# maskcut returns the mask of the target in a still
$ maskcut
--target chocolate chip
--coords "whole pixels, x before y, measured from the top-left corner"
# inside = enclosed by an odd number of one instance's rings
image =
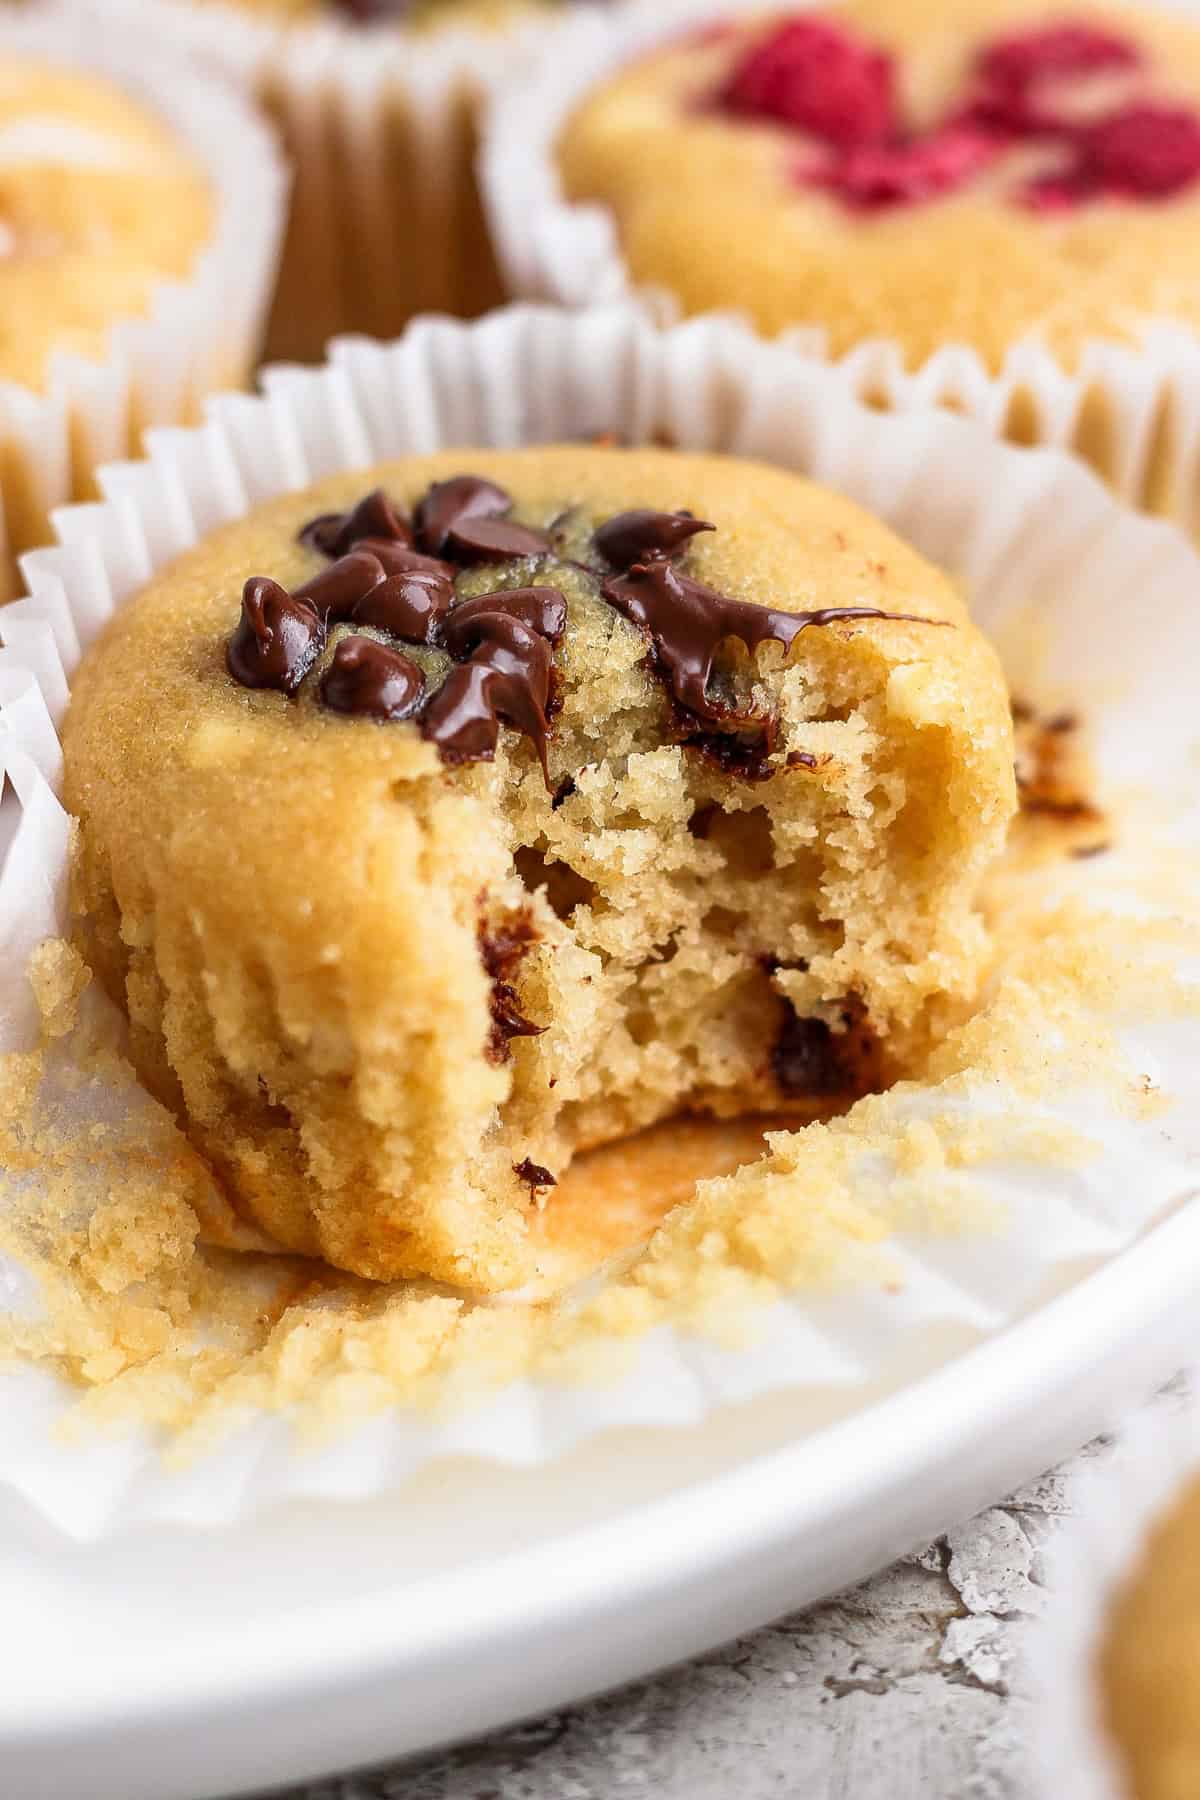
[[[521,962],[539,938],[529,911],[522,911],[499,925],[480,924],[478,938],[481,961],[492,985],[490,1000],[491,1024],[484,1055],[497,1067],[510,1059],[510,1040],[541,1035],[544,1029],[532,1023],[521,1011],[521,998],[511,981]]]
[[[445,761],[456,763],[493,760],[501,721],[519,730],[533,740],[549,786],[546,752],[547,723],[545,709],[548,700],[551,656],[549,644],[518,621],[499,619],[471,661],[452,669],[422,718],[422,735],[436,744]]]
[[[443,576],[419,571],[389,577],[373,588],[355,604],[352,615],[354,623],[370,626],[410,643],[434,644],[439,641],[443,622],[453,602],[454,584]]]
[[[326,621],[350,621],[384,631],[413,644],[437,642],[441,622],[454,600],[453,572],[449,565],[422,556],[404,546],[379,539],[365,539],[296,591],[296,597],[314,606]]]
[[[535,1163],[527,1157],[521,1163],[513,1165],[514,1172],[522,1182],[526,1183],[534,1190],[551,1188],[557,1186],[557,1178],[542,1166]]]
[[[466,657],[485,640],[489,629],[488,620],[499,614],[519,621],[532,631],[555,642],[562,636],[566,626],[567,608],[565,600],[557,589],[544,587],[501,590],[459,603],[446,622],[443,640],[450,653],[457,657]]]
[[[387,574],[394,575],[414,573],[436,575],[453,584],[455,574],[453,563],[426,555],[402,543],[375,538],[363,538],[355,548],[377,556]]]
[[[550,546],[547,534],[504,519],[468,516],[460,518],[450,527],[445,540],[445,548],[457,561],[467,564],[479,562],[500,561],[545,555]]]
[[[524,733],[534,744],[549,789],[547,756],[548,710],[551,695],[552,645],[565,629],[566,605],[556,589],[533,588],[501,591],[463,603],[450,614],[442,629],[442,642],[453,656],[466,659],[453,668],[422,714],[422,735],[436,744],[444,759],[453,763],[493,760],[502,722]]]
[[[339,643],[320,684],[320,699],[325,706],[339,713],[389,722],[409,718],[420,704],[424,691],[424,677],[418,665],[401,653],[364,636],[349,636]]]
[[[415,510],[414,520],[418,542],[423,550],[436,556],[442,554],[453,526],[469,518],[501,518],[512,509],[512,498],[505,490],[479,476],[463,475],[432,485]]]
[[[837,1032],[821,1017],[799,1017],[790,1001],[783,999],[784,1016],[771,1056],[772,1073],[781,1093],[790,1098],[861,1095],[878,1086],[880,1071],[877,1039],[867,1023],[865,1010],[859,1000],[852,998],[845,1003],[841,1022],[846,1029]]]
[[[336,0],[337,4],[358,23],[367,24],[388,21],[395,23],[405,20],[412,10],[412,0]]]
[[[244,585],[240,619],[227,645],[226,662],[230,675],[244,687],[273,689],[294,696],[325,644],[325,625],[317,609],[299,596],[294,596],[269,577],[251,577]]]
[[[365,538],[381,539],[411,546],[413,542],[412,526],[395,507],[382,488],[375,488],[348,512],[321,515],[308,522],[299,533],[300,541],[333,558],[343,556]]]
[[[385,571],[378,557],[362,549],[356,549],[340,557],[327,568],[295,590],[294,598],[312,606],[326,623],[351,619],[359,603],[385,580]]]
[[[696,518],[689,511],[659,512],[648,509],[637,509],[617,515],[598,528],[593,535],[593,544],[598,552],[613,568],[627,570],[635,563],[653,554],[674,556],[698,533],[715,530],[715,526]]]

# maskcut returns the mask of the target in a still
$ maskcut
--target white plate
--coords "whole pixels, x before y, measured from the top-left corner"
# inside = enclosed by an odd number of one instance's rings
[[[1194,1196],[1132,1248],[1038,1307],[1016,1326],[834,1425],[797,1435],[793,1401],[781,1394],[716,1414],[691,1431],[608,1434],[546,1469],[503,1469],[465,1460],[431,1468],[400,1496],[367,1504],[297,1504],[230,1531],[148,1527],[89,1546],[71,1543],[9,1507],[0,1562],[7,1658],[0,1690],[0,1769],[12,1800],[191,1800],[250,1791],[423,1750],[565,1703],[705,1649],[866,1575],[1050,1466],[1170,1374],[1194,1342],[1195,1299],[1200,1287],[1200,1198]]]
[[[1087,1164],[1033,1165],[1015,1141],[992,1171],[1008,1231],[902,1242],[904,1280],[782,1302],[746,1350],[653,1335],[623,1387],[511,1392],[430,1432],[422,1418],[382,1415],[323,1458],[291,1457],[282,1421],[262,1419],[204,1468],[169,1476],[133,1442],[63,1447],[48,1428],[57,1408],[29,1369],[0,1379],[6,1436],[0,1443],[0,1594],[9,1659],[0,1682],[0,1793],[4,1800],[199,1800],[421,1750],[569,1700],[704,1648],[865,1574],[1049,1465],[1186,1358],[1200,1268],[1200,1020],[1116,1020],[1135,1067],[1181,1101],[1170,1115],[1125,1113],[1107,1087],[1011,1097],[1018,1126],[1054,1116],[1098,1148]],[[660,337],[627,314],[570,319],[516,312],[471,327],[425,322],[392,348],[348,342],[330,372],[274,371],[269,401],[233,400],[205,438],[156,439],[157,464],[109,472],[114,507],[62,520],[81,545],[40,556],[47,608],[60,573],[82,618],[135,583],[132,519],[164,558],[174,495],[191,493],[198,520],[230,500],[216,474],[300,480],[339,459],[389,453],[435,425],[463,441],[582,437],[606,428],[798,462],[876,508],[968,583],[987,629],[1053,621],[1046,671],[1097,724],[1097,760],[1127,783],[1144,783],[1194,844],[1195,709],[1189,680],[1200,658],[1199,565],[1174,534],[1119,513],[1100,487],[1062,459],[1000,449],[948,418],[879,418],[850,405],[832,377],[711,322]],[[1130,595],[1156,629],[1128,629]],[[1122,879],[1120,853],[1087,880]],[[1008,1104],[1003,1082],[978,1102],[987,1111]],[[403,393],[402,414],[366,400]]]

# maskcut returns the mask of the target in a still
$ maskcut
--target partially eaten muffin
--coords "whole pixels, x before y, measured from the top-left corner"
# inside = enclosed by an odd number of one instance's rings
[[[680,1111],[826,1113],[908,1071],[976,995],[988,948],[974,898],[1014,810],[1012,719],[998,662],[947,580],[845,499],[765,465],[662,451],[553,447],[411,458],[288,496],[209,536],[121,611],[80,668],[66,728],[67,801],[80,822],[75,890],[79,937],[104,983],[127,1011],[140,1073],[174,1107],[241,1214],[279,1244],[375,1279],[428,1275],[484,1292],[518,1285],[535,1272],[528,1222],[574,1154]]]

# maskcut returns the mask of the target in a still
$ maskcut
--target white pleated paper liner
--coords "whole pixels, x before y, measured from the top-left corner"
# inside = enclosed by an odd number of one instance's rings
[[[1097,341],[1087,344],[1076,367],[1069,369],[1033,339],[1013,344],[999,373],[992,373],[970,345],[949,341],[917,368],[908,368],[899,342],[886,338],[863,340],[837,362],[856,395],[875,407],[899,412],[942,407],[975,420],[999,438],[1072,451],[1092,464],[1123,500],[1200,532],[1200,337],[1175,322],[1150,324],[1137,344]],[[627,0],[618,7],[581,12],[546,37],[519,87],[505,80],[492,81],[479,175],[501,273],[513,298],[579,307],[633,299],[662,324],[679,318],[678,301],[660,288],[639,288],[624,258],[614,217],[604,205],[566,200],[554,151],[566,120],[584,95],[626,63],[681,32],[735,16],[763,14],[762,0]],[[798,352],[823,361],[831,357],[822,320],[799,320],[781,339]]]
[[[55,521],[61,545],[25,558],[30,594],[0,615],[0,762],[10,775],[6,859],[0,877],[1,1049],[31,1041],[33,1004],[20,972],[30,941],[60,923],[67,822],[55,798],[59,725],[79,653],[146,577],[211,528],[270,495],[404,452],[614,436],[753,456],[808,472],[864,503],[969,583],[978,619],[1000,641],[1025,642],[1031,611],[1044,647],[1038,685],[1020,671],[1026,697],[1074,705],[1094,723],[1097,759],[1109,785],[1153,790],[1153,810],[1183,854],[1200,845],[1194,670],[1200,665],[1200,564],[1177,532],[1122,510],[1095,479],[1064,456],[1016,451],[945,415],[880,416],[856,404],[839,375],[730,326],[698,321],[661,332],[628,308],[579,315],[517,307],[474,325],[420,320],[394,345],[343,340],[321,372],[277,367],[264,376],[265,396],[214,398],[202,430],[151,433],[146,461],[103,470],[104,504],[64,510]],[[491,1399],[437,1415],[393,1409],[319,1451],[297,1446],[285,1418],[255,1419],[188,1468],[166,1469],[145,1433],[63,1444],[54,1429],[74,1399],[44,1373],[20,1368],[0,1376],[6,1423],[0,1438],[0,1480],[60,1528],[83,1536],[135,1519],[231,1520],[288,1495],[368,1496],[393,1486],[430,1458],[458,1453],[525,1464],[556,1456],[609,1425],[692,1425],[719,1407],[786,1389],[799,1435],[933,1370],[1115,1258],[1200,1187],[1200,1006],[1111,1019],[1130,1067],[1174,1102],[1159,1116],[1121,1109],[1108,1086],[1073,1077],[1068,1058],[1036,1096],[1014,1094],[998,1075],[936,1100],[937,1117],[980,1128],[997,1119],[1013,1134],[959,1176],[969,1217],[977,1200],[994,1220],[990,1228],[935,1232],[916,1222],[886,1244],[887,1284],[874,1273],[838,1292],[797,1293],[763,1313],[759,1336],[734,1348],[664,1326],[633,1347],[628,1370],[607,1387],[515,1381]],[[1132,843],[1108,856],[1063,864],[1062,882],[1098,910],[1175,919],[1176,901],[1142,892],[1140,853]],[[1068,1164],[1028,1148],[1042,1132],[1075,1134],[1091,1153]],[[0,1265],[0,1305],[33,1305],[22,1269]],[[930,1115],[931,1095],[919,1087],[894,1096],[900,1123]]]
[[[1076,1514],[1049,1552],[1045,1581],[1052,1597],[1028,1642],[1028,1661],[1037,1696],[1031,1747],[1033,1800],[1134,1800],[1119,1751],[1107,1732],[1096,1667],[1119,1589],[1140,1565],[1153,1531],[1200,1473],[1200,1369],[1193,1369],[1182,1391],[1166,1394],[1122,1431],[1116,1453],[1079,1487]]]
[[[517,23],[512,29],[406,29],[383,16],[378,23],[354,23],[336,9],[287,22],[216,0],[67,0],[83,26],[135,34],[151,27],[157,39],[230,78],[260,103],[279,130],[293,171],[292,200],[276,298],[268,330],[268,353],[274,357],[319,362],[332,335],[349,330],[394,335],[417,312],[438,311],[474,317],[503,299],[478,193],[474,166],[480,101],[489,81],[512,83],[548,22]]]
[[[44,539],[50,510],[80,495],[74,483],[101,463],[136,453],[141,427],[198,421],[203,395],[245,382],[254,367],[278,261],[287,177],[272,134],[249,105],[223,83],[166,54],[140,30],[85,29],[79,19],[53,6],[20,13],[5,7],[0,23],[0,54],[29,54],[113,81],[166,120],[209,177],[216,203],[214,232],[186,279],[162,282],[145,316],[114,322],[102,362],[61,353],[52,357],[45,384],[38,391],[0,380],[0,439],[4,441],[6,473],[0,485],[0,599],[17,590],[12,554]],[[5,484],[11,484],[7,498],[35,533],[22,541],[14,520],[4,522]]]

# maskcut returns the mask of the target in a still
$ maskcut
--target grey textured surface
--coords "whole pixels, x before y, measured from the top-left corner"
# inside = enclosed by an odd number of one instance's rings
[[[1024,1751],[1033,1701],[1022,1676],[1020,1638],[1047,1602],[1043,1551],[1070,1512],[1080,1469],[1107,1449],[1097,1443],[1072,1463],[868,1583],[688,1665],[596,1701],[452,1750],[428,1761],[317,1784],[276,1800],[843,1800],[1029,1800]]]

